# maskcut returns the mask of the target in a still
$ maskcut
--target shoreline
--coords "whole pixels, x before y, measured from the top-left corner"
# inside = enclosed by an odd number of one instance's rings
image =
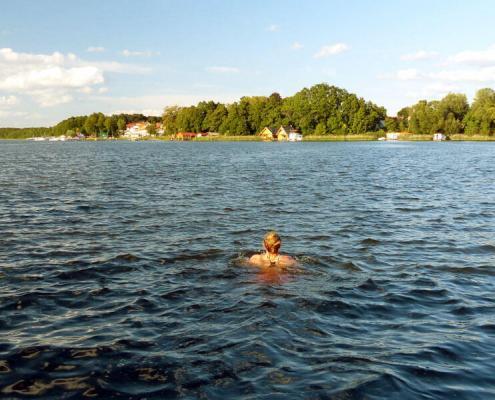
[[[319,136],[313,135],[309,135],[303,138],[302,142],[364,142],[377,141],[384,135],[372,133],[373,134],[336,135],[323,135]],[[184,141],[199,142],[264,142],[259,136],[251,135],[235,135],[231,136],[200,137],[190,140]],[[474,135],[456,134],[449,137],[446,142],[452,141],[457,142],[490,142],[495,141],[495,136],[481,135]],[[396,140],[382,140],[385,142],[433,142],[432,135],[417,135],[404,133]],[[124,138],[107,139],[101,138],[98,139],[92,138],[87,139],[73,140],[65,140],[71,142],[90,142],[125,141],[132,142],[135,141]],[[177,142],[177,140],[171,140],[169,136],[151,138],[144,138],[136,141],[169,141]],[[32,141],[32,138],[0,138],[0,140],[13,140]],[[265,143],[272,143],[277,141],[268,141]],[[43,140],[43,142],[48,142],[48,140]]]

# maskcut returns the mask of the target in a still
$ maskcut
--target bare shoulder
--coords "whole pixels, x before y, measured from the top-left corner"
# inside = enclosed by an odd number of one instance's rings
[[[255,254],[249,258],[249,263],[251,264],[258,265],[262,264],[262,259],[261,255],[257,254]]]
[[[281,255],[279,260],[281,261],[279,262],[285,266],[293,266],[297,265],[297,261],[292,257],[287,255]]]

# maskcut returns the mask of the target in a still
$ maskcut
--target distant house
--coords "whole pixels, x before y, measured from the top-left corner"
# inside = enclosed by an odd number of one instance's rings
[[[395,141],[399,139],[399,133],[397,132],[387,132],[386,135],[386,140],[391,141]]]
[[[276,135],[276,137],[278,141],[302,141],[302,134],[291,126],[282,126],[277,130]]]
[[[260,133],[258,135],[265,141],[271,141],[276,140],[276,128],[266,127],[264,127]]]
[[[435,133],[433,136],[433,140],[436,141],[445,141],[447,136],[442,133]]]
[[[197,133],[191,132],[180,132],[176,134],[175,137],[176,140],[185,141],[191,140],[197,137],[198,135]]]
[[[126,125],[126,129],[124,132],[123,137],[129,139],[134,140],[149,136],[149,134],[147,130],[149,123],[145,121],[141,121],[139,122],[129,123]]]

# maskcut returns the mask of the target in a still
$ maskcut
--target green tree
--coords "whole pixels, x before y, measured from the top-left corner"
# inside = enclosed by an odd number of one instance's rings
[[[463,94],[450,93],[443,98],[438,104],[439,120],[439,129],[448,135],[450,135],[463,132],[463,121],[469,109],[469,105],[466,96]]]
[[[177,117],[181,109],[179,106],[170,106],[165,108],[162,117],[162,121],[164,128],[165,134],[170,135],[174,134],[178,132],[177,121]]]
[[[149,123],[146,128],[147,131],[149,135],[154,136],[156,136],[157,132],[156,123]]]
[[[485,88],[479,90],[476,94],[475,98],[471,107],[467,113],[463,121],[465,125],[465,133],[470,134],[479,134],[492,135],[495,130],[495,91],[489,88]]]
[[[417,134],[432,134],[438,131],[441,126],[441,122],[439,108],[439,102],[437,101],[428,102],[425,100],[421,100],[410,108],[409,127],[410,132]]]
[[[119,132],[123,132],[126,127],[126,121],[123,117],[119,117],[121,118],[118,118],[117,123],[118,130]]]
[[[208,113],[205,117],[203,121],[202,128],[205,131],[214,132],[218,132],[222,123],[226,118],[228,114],[226,106],[223,104],[217,104],[214,110]]]
[[[387,131],[392,132],[397,132],[399,129],[399,122],[397,117],[387,117],[385,120],[385,127]]]
[[[400,110],[397,114],[398,127],[399,131],[404,132],[409,130],[409,124],[410,110],[411,112],[410,107],[405,107]]]
[[[106,118],[104,114],[102,113],[98,113],[97,116],[97,121],[96,126],[97,130],[97,134],[105,130],[105,122]]]
[[[320,136],[325,135],[327,134],[326,129],[325,123],[321,122],[316,126],[314,133],[315,135]]]
[[[94,113],[87,117],[83,126],[85,131],[88,135],[92,135],[96,134],[98,118],[98,115]]]
[[[104,121],[104,126],[106,131],[108,135],[111,135],[113,133],[112,130],[112,121],[111,117],[106,117]]]
[[[228,135],[246,135],[250,133],[246,116],[242,107],[240,107],[238,103],[233,103],[227,106],[227,116],[223,121],[220,127],[220,133]]]

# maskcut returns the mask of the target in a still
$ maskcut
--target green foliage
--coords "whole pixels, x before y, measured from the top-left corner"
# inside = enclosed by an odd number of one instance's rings
[[[217,104],[214,110],[206,114],[206,115],[202,123],[202,130],[209,132],[218,132],[223,121],[226,117],[228,113],[226,106],[222,104]]]
[[[177,125],[177,117],[181,109],[180,107],[176,106],[165,107],[162,119],[164,130],[166,135],[173,135],[179,131]]]
[[[492,135],[495,131],[495,91],[489,88],[485,88],[478,91],[471,107],[464,118],[465,130],[466,133],[472,135],[480,134],[485,135]]]
[[[316,127],[314,131],[314,135],[316,136],[320,136],[325,135],[327,134],[326,129],[326,127],[324,123],[320,122]]]
[[[277,93],[266,96],[243,97],[237,102],[229,104],[217,103],[213,101],[203,101],[194,106],[185,107],[173,106],[165,108],[162,117],[147,117],[141,114],[123,114],[107,116],[101,113],[94,113],[87,116],[78,116],[67,118],[51,128],[0,128],[0,138],[27,138],[37,136],[52,136],[68,135],[73,136],[82,133],[88,136],[118,136],[129,122],[147,121],[151,124],[149,130],[156,131],[155,122],[163,122],[165,135],[172,135],[180,131],[191,132],[219,132],[225,135],[251,135],[259,133],[264,126],[277,127],[281,125],[291,125],[301,130],[304,135],[326,136],[357,135],[366,132],[379,132],[383,130],[408,132],[417,135],[429,135],[439,131],[451,135],[462,133],[473,135],[493,135],[495,131],[495,90],[488,88],[479,90],[471,107],[463,94],[450,93],[439,101],[430,101],[422,100],[412,106],[401,109],[395,117],[386,117],[386,110],[338,87],[322,83],[301,90],[292,96],[283,98]]]
[[[397,114],[398,127],[399,131],[403,132],[408,131],[409,127],[409,121],[410,107],[405,107],[400,110]]]
[[[97,128],[98,119],[98,115],[96,114],[91,114],[91,115],[87,117],[85,121],[83,126],[84,130],[87,135],[92,135],[96,134]]]
[[[448,136],[463,132],[466,125],[466,130],[473,129],[471,130],[478,132],[480,123],[480,116],[473,116],[466,97],[464,94],[449,93],[444,98],[439,101],[430,101],[422,100],[412,106],[401,109],[397,114],[398,128],[402,131],[407,131],[416,135],[427,134],[432,134],[440,131]]]
[[[122,116],[118,118],[117,123],[117,127],[120,132],[124,131],[126,127],[126,120]]]
[[[432,134],[438,131],[441,123],[439,119],[438,106],[438,102],[428,102],[425,100],[421,100],[421,101],[409,108],[409,132],[416,134]]]
[[[38,127],[22,128],[10,128],[0,128],[0,139],[25,139],[35,137],[47,137],[53,135],[53,128]]]
[[[469,105],[466,96],[463,94],[458,94],[450,93],[441,100],[438,107],[440,126],[440,130],[447,135],[451,135],[462,132],[464,126],[462,122],[466,115],[469,109]]]
[[[173,134],[181,131],[204,132],[208,131],[219,132],[225,135],[252,135],[258,133],[266,126],[278,126],[288,124],[300,129],[303,134],[311,134],[318,130],[319,134],[328,134],[332,133],[343,134],[352,134],[380,130],[386,114],[385,109],[336,87],[325,84],[319,84],[309,88],[305,88],[293,96],[283,99],[277,92],[267,96],[242,97],[239,102],[226,105],[212,102],[200,102],[197,106],[183,107],[167,107],[164,111],[162,118],[166,133]]]
[[[392,132],[396,132],[400,130],[400,125],[398,117],[387,117],[385,120],[385,127],[387,131]]]
[[[157,130],[156,125],[155,123],[149,123],[147,127],[146,128],[147,132],[151,135],[155,136],[157,134]]]

